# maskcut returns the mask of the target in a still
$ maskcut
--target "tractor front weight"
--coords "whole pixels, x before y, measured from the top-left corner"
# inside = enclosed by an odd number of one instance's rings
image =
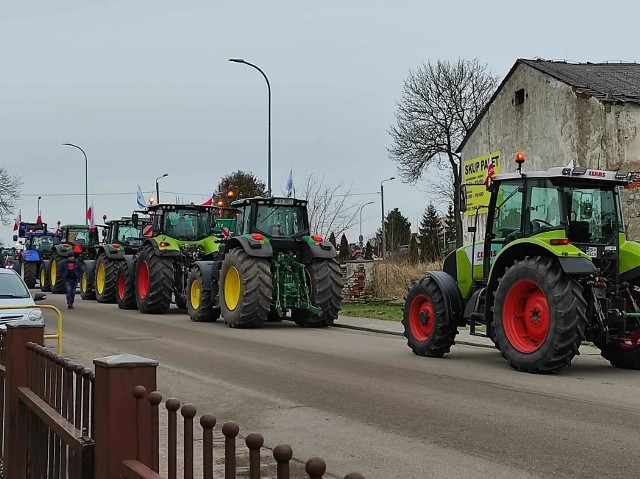
[[[311,304],[310,295],[310,288],[308,279],[308,273],[304,265],[298,262],[293,252],[277,252],[274,257],[272,264],[274,300],[277,312],[281,316],[285,316],[286,310],[292,308],[306,310],[310,311],[313,315],[320,315],[321,309]]]

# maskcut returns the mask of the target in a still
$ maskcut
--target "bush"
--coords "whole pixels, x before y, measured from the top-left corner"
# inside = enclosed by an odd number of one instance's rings
[[[374,263],[372,284],[372,294],[374,299],[401,302],[406,295],[407,290],[411,284],[412,281],[423,277],[426,270],[442,270],[442,262],[421,263],[411,264],[405,259],[394,258],[386,261],[377,261]]]

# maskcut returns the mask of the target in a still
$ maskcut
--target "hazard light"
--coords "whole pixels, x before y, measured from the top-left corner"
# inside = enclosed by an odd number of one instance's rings
[[[520,165],[524,163],[525,161],[525,154],[522,152],[518,152],[515,157],[515,161]]]
[[[566,245],[570,244],[570,242],[568,238],[563,238],[559,239],[555,238],[557,239],[551,239],[550,242],[551,245]]]
[[[311,238],[312,240],[319,243],[323,241],[323,237],[318,235],[315,235],[311,236]]]
[[[251,235],[252,240],[261,241],[265,238],[264,237],[262,234],[258,233],[255,233]]]
[[[111,246],[113,247],[111,248],[118,249],[120,248],[120,244],[116,243],[113,243]]]
[[[166,247],[170,246],[170,243],[165,241],[161,241],[159,244],[160,247]]]

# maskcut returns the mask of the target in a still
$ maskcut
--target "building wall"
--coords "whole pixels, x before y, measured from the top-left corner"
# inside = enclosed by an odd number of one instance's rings
[[[527,65],[519,64],[491,105],[476,129],[467,141],[462,151],[463,160],[500,150],[502,154],[502,173],[516,171],[515,154],[521,150],[526,156],[525,171],[542,170],[555,166],[565,166],[572,160],[575,165],[605,169],[618,169],[640,172],[640,105],[629,103],[623,105],[600,101]],[[628,232],[633,239],[640,239],[640,189],[626,190],[623,194],[623,206]],[[466,232],[467,226],[473,225],[474,217],[465,216],[465,242],[471,241],[471,234]],[[516,105],[515,92],[524,88],[525,96],[524,104]],[[483,238],[484,215],[479,215],[477,238]]]

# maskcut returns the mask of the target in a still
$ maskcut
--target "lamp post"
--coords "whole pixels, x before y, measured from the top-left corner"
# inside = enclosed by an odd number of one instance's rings
[[[241,63],[249,66],[257,70],[261,73],[265,80],[267,85],[268,91],[268,184],[268,188],[267,195],[271,197],[271,190],[272,192],[271,183],[271,92],[270,83],[264,71],[257,66],[242,59],[232,58],[228,61],[236,63]]]
[[[362,211],[365,206],[375,203],[372,201],[362,205],[360,208],[360,212],[359,231],[359,247],[361,251],[363,249],[363,245],[362,224]]]
[[[83,153],[85,160],[85,215],[84,213],[85,219],[85,224],[88,224],[87,212],[88,210],[88,161],[87,156],[84,150],[80,147],[74,144],[66,143],[61,146],[68,146],[73,147],[79,149]]]
[[[160,179],[168,176],[168,173],[164,173],[163,175],[155,179],[156,187],[156,200],[159,205],[160,198],[159,191],[159,185],[158,180]]]
[[[386,257],[385,252],[386,254],[386,241],[385,220],[384,197],[383,183],[387,181],[395,180],[395,177],[391,177],[381,181],[380,186],[381,201],[382,221],[382,258],[385,259]]]

